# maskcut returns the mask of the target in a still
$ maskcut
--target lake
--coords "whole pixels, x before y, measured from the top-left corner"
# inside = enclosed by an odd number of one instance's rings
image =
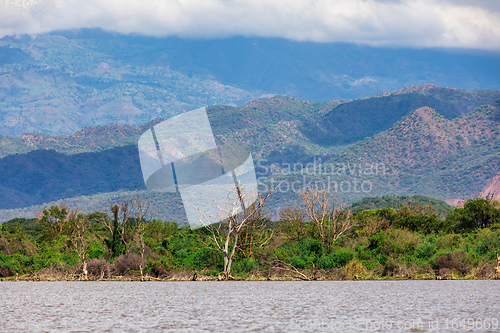
[[[499,332],[500,310],[500,281],[353,281],[219,282],[17,282],[0,282],[0,332],[66,332],[70,331],[129,332],[167,332],[227,331],[300,332],[305,331],[340,332]]]

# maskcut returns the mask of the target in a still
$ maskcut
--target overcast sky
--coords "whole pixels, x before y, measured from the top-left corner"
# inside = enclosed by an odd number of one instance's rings
[[[23,0],[23,9],[17,8],[21,0],[0,0],[0,36],[27,33],[32,34],[61,29],[83,28],[100,28],[110,31],[158,36],[171,36],[211,38],[234,36],[249,36],[280,37],[302,41],[331,42],[349,42],[373,45],[423,47],[455,47],[500,50],[500,0],[301,0],[67,0],[44,0],[48,8],[35,6],[29,10],[30,0]]]

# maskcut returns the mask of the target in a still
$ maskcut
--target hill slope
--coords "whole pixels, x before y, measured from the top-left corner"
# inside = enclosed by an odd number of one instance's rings
[[[498,53],[473,52],[460,50],[450,53],[438,50],[398,50],[343,44],[324,44],[293,42],[281,39],[251,38],[232,38],[217,40],[189,40],[174,38],[155,38],[105,33],[99,30],[84,30],[57,32],[29,38],[4,37],[0,41],[0,134],[17,136],[31,131],[54,135],[68,134],[86,127],[113,124],[137,126],[157,118],[166,118],[197,107],[227,104],[241,105],[250,100],[271,94],[282,94],[319,102],[340,98],[357,98],[416,84],[434,83],[443,86],[453,86],[468,89],[499,89],[500,57]]]
[[[483,193],[483,189],[494,183],[500,172],[500,100],[492,104],[481,107],[462,117],[450,120],[446,119],[428,107],[419,108],[388,130],[356,143],[348,150],[332,159],[328,163],[348,163],[362,165],[378,163],[385,166],[386,170],[384,177],[376,182],[375,194],[398,194],[402,195],[421,194],[442,199],[465,198]],[[500,194],[500,188],[491,188],[491,190]]]
[[[218,140],[234,140],[250,147],[256,164],[261,190],[280,184],[277,194],[271,201],[273,210],[297,202],[296,190],[301,186],[317,182],[334,186],[345,203],[353,202],[367,196],[420,194],[441,199],[461,199],[489,191],[499,191],[500,165],[500,101],[480,107],[464,116],[448,119],[428,107],[421,107],[403,118],[388,130],[366,138],[350,146],[325,146],[311,142],[301,129],[306,122],[321,122],[331,109],[351,102],[314,103],[278,96],[272,98],[254,101],[240,107],[215,107],[209,109],[209,117]],[[147,126],[137,128],[113,126],[88,129],[63,137],[37,136],[26,136],[19,138],[3,138],[4,146],[16,140],[26,150],[51,146],[60,150],[36,150],[26,154],[10,155],[0,159],[1,207],[5,209],[20,208],[70,198],[73,203],[81,201],[90,209],[117,197],[115,191],[127,191],[128,195],[145,195],[135,141]],[[179,211],[170,207],[169,197],[158,198],[150,195],[157,204],[158,209]],[[313,162],[315,167],[288,173],[286,168],[296,164],[307,168]]]

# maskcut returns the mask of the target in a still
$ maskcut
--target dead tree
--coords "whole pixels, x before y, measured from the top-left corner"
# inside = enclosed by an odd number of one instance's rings
[[[498,253],[498,250],[495,251],[497,259],[496,272],[498,274],[500,274],[500,257]]]
[[[117,234],[128,253],[130,251],[130,247],[133,242],[144,235],[144,223],[146,223],[149,212],[149,203],[139,198],[125,201],[120,205],[111,205],[110,209],[113,215],[113,219],[100,219],[112,235]]]
[[[337,239],[346,234],[354,225],[354,221],[351,210],[344,210],[342,205],[336,205],[334,197],[334,194],[325,190],[309,189],[299,193],[303,201],[305,214],[314,224],[318,233],[320,238],[327,248],[331,248]]]
[[[84,279],[87,280],[88,279],[87,264],[87,243],[86,241],[87,231],[89,227],[89,221],[87,216],[80,214],[78,210],[69,212],[68,223],[71,229],[71,232],[69,236],[69,240],[73,245],[80,261],[82,264],[82,274]]]
[[[267,212],[264,211],[265,201],[271,196],[272,191],[265,195],[258,194],[256,201],[247,207],[244,206],[245,196],[241,188],[237,188],[237,200],[230,200],[232,196],[228,193],[228,201],[225,206],[216,205],[221,214],[221,216],[228,217],[218,224],[209,224],[207,217],[200,212],[199,217],[201,222],[210,233],[217,249],[223,254],[224,260],[224,265],[223,280],[232,279],[231,273],[231,266],[237,249],[244,244],[249,245],[241,242],[240,236],[250,227],[257,225],[262,225],[262,220],[267,217]],[[251,242],[254,244],[264,244],[272,237],[272,233],[270,236],[257,242]],[[242,210],[240,214],[233,215],[238,209]],[[251,194],[247,193],[248,197]]]
[[[307,233],[307,226],[305,223],[306,215],[303,209],[297,208],[286,207],[281,210],[279,215],[281,223],[280,226],[281,231],[291,239],[298,241],[304,237]]]

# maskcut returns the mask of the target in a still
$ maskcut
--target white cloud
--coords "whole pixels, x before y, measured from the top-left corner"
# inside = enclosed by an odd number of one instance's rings
[[[457,47],[500,50],[500,6],[498,0],[444,0],[252,0],[42,0],[47,4],[55,3],[55,8],[50,10],[9,9],[9,4],[18,5],[20,0],[5,0],[5,7],[0,9],[0,35],[20,34],[25,33],[32,34],[61,29],[86,28],[97,28],[124,33],[135,33],[157,36],[171,36],[211,38],[240,35],[250,36],[282,37],[294,40],[324,42],[349,42],[376,45],[422,47]],[[31,0],[32,5],[41,0]],[[30,2],[22,0],[24,5]]]

